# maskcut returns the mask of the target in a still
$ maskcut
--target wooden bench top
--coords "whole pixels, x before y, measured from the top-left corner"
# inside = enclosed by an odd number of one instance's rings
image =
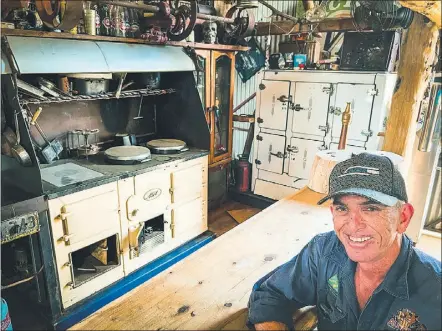
[[[244,313],[252,287],[257,280],[298,253],[307,242],[316,234],[332,230],[332,221],[330,211],[326,208],[316,206],[310,203],[317,202],[322,195],[306,190],[297,193],[274,204],[215,240],[160,274],[99,310],[81,322],[72,327],[71,330],[130,330],[221,329],[238,329],[237,321],[244,325],[245,317]]]

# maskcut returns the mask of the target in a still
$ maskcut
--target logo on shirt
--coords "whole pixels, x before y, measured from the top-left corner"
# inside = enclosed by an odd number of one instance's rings
[[[328,283],[333,290],[338,293],[339,287],[339,283],[337,275],[335,275],[331,277],[328,281]]]
[[[416,330],[420,331],[427,330],[426,326],[419,321],[419,316],[415,313],[407,309],[401,309],[388,321],[387,325],[392,328],[396,330]]]

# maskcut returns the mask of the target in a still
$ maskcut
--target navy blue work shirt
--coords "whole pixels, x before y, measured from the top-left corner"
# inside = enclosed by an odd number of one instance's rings
[[[274,270],[256,283],[249,300],[249,310],[248,325],[269,321],[281,322],[293,329],[292,318],[294,311],[302,307],[316,305],[318,312],[318,330],[338,330],[342,329],[361,330],[442,330],[441,319],[441,262],[414,248],[410,239],[404,234],[399,255],[382,282],[374,292],[362,312],[357,301],[354,279],[356,263],[350,260],[342,244],[333,231],[315,236],[293,259]]]

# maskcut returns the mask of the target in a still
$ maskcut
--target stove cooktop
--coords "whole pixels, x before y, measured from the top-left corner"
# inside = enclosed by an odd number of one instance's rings
[[[71,162],[66,163],[62,164],[51,167],[43,168],[41,171],[42,180],[47,182],[58,187],[61,187],[91,179],[103,176],[103,174]]]

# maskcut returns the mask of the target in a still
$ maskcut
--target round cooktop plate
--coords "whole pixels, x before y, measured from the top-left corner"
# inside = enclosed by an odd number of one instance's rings
[[[146,146],[149,148],[156,150],[161,150],[165,151],[170,150],[180,150],[186,147],[186,143],[184,141],[175,139],[156,139],[148,142],[147,142]]]
[[[113,160],[126,161],[139,161],[144,160],[151,157],[151,154],[149,149],[145,147],[139,146],[119,146],[115,147],[111,147],[104,152],[106,157]]]

